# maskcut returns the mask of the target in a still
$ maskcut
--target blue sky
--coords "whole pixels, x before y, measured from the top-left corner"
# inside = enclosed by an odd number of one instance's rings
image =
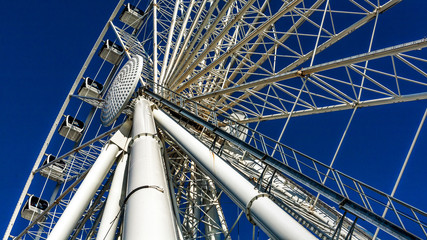
[[[72,84],[95,41],[116,4],[116,1],[28,1],[22,4],[15,1],[6,1],[0,10],[0,46],[1,66],[0,77],[2,85],[0,92],[1,116],[0,123],[0,150],[2,154],[2,168],[0,168],[0,188],[2,199],[0,210],[0,233],[4,232],[29,173],[56,116]],[[422,102],[364,109],[360,110],[349,131],[349,137],[344,142],[342,155],[338,158],[336,167],[344,172],[356,177],[386,192],[390,192],[427,104]],[[291,119],[291,126],[287,131],[286,143],[313,156],[332,156],[351,112],[345,112],[306,118]],[[427,37],[427,19],[425,15],[427,8],[427,1],[406,0],[386,13],[379,19],[394,27],[379,28],[373,48],[379,48]],[[423,210],[427,210],[427,188],[426,184],[427,164],[427,126],[424,126],[396,196]]]
[[[5,127],[1,128],[0,149],[5,152],[0,177],[2,204],[0,208],[0,231],[3,235],[10,218],[33,165],[60,108],[89,52],[116,4],[116,1],[28,1],[24,3],[16,1],[9,1],[2,5],[0,17],[1,32],[0,37],[0,52],[3,57],[0,78],[3,85],[0,89],[0,95],[2,112],[1,125]]]

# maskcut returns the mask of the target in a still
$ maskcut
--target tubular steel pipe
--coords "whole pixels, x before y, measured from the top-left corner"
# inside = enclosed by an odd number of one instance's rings
[[[110,189],[101,221],[97,235],[96,240],[113,240],[115,236],[117,225],[119,221],[119,215],[121,207],[120,202],[123,190],[123,185],[125,174],[125,172],[128,156],[127,154],[120,159],[117,165]]]
[[[123,239],[129,240],[150,239],[166,239],[170,240],[177,239],[177,230],[175,223],[166,175],[162,158],[160,144],[151,110],[152,103],[147,100],[141,98],[136,101],[133,120],[132,139],[130,146],[130,151],[127,196],[125,200],[124,230],[123,235]]]
[[[219,180],[223,186],[227,188],[234,196],[239,201],[246,206],[246,212],[248,219],[258,225],[265,226],[268,233],[275,239],[318,239],[277,205],[265,194],[258,192],[251,183],[239,174],[221,158],[209,149],[163,112],[154,108],[153,114],[157,123],[169,134],[188,152],[196,159],[196,161]]]
[[[263,152],[231,135],[212,124],[189,112],[162,98],[148,90],[145,90],[145,93],[160,103],[170,108],[175,112],[194,121],[219,136],[237,145],[255,157],[262,160],[264,163],[296,180],[312,190],[317,192],[339,205],[342,210],[347,211],[379,228],[393,236],[400,239],[422,239],[417,236],[398,226],[394,223],[387,219],[383,218],[372,211],[347,198],[339,193],[307,176],[295,169],[277,160]],[[413,208],[405,203],[393,198],[393,200],[417,212],[421,210]],[[371,190],[383,196],[390,197],[373,188],[366,185]],[[354,179],[349,176],[341,172],[334,170],[341,175],[350,179]],[[290,149],[295,152],[310,159],[310,157],[300,152]],[[319,161],[317,163],[323,165]]]
[[[88,174],[82,183],[58,221],[49,236],[47,240],[57,240],[68,239],[74,228],[83,214],[86,208],[112,166],[119,150],[118,146],[114,144],[108,144],[102,151],[98,158],[91,168]]]
[[[86,208],[97,190],[102,183],[106,175],[113,165],[120,148],[116,143],[123,140],[126,141],[130,130],[130,124],[124,124],[113,136],[110,141],[103,149],[80,186],[53,229],[47,239],[50,240],[57,240],[68,239],[74,228],[83,214]]]

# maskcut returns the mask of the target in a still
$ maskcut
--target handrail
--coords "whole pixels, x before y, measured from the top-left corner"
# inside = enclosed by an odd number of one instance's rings
[[[404,229],[408,227],[396,219],[402,217],[413,224],[419,226],[424,234],[427,227],[425,220],[427,217],[427,213],[414,207],[348,175],[330,167],[323,163],[303,153],[276,141],[244,125],[240,124],[231,118],[223,114],[217,113],[189,99],[183,95],[174,92],[166,88],[158,86],[164,90],[162,91],[164,97],[168,97],[169,101],[147,89],[143,90],[147,95],[169,108],[174,112],[188,118],[205,127],[209,130],[235,145],[249,152],[254,156],[270,166],[295,179],[306,186],[328,198],[338,204],[342,208],[380,228],[394,236],[412,239],[418,239],[420,238]],[[378,204],[385,207],[388,201],[391,203],[389,207],[393,211],[395,215],[390,215],[386,218],[380,217],[380,210],[371,207],[372,204]],[[220,128],[226,126],[224,123],[234,127],[234,137]],[[322,185],[322,176],[326,176],[326,171],[331,171],[333,175],[328,177],[329,181]],[[237,136],[240,134],[245,134],[251,144],[241,141]],[[277,143],[277,147],[274,156],[270,156],[268,149],[273,150]],[[359,187],[351,187],[347,182],[357,185]],[[312,164],[315,166],[310,168],[308,163]],[[274,157],[281,157],[281,161]],[[365,193],[370,190],[372,193]]]

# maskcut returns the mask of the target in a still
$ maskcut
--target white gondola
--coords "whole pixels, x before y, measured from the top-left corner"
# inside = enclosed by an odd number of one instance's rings
[[[103,85],[100,83],[99,83],[88,77],[86,77],[83,82],[78,91],[78,94],[79,96],[96,98],[100,98],[102,90],[103,90]]]
[[[141,26],[144,13],[143,11],[139,9],[128,3],[129,4],[125,4],[125,7],[121,14],[119,18],[122,22],[130,26],[135,29],[139,29]]]
[[[43,211],[49,207],[49,205],[48,201],[44,200],[33,195],[31,195],[25,204],[21,211],[21,217],[23,218],[31,221],[36,219]]]
[[[124,52],[122,47],[116,44],[109,40],[106,40],[99,53],[99,56],[103,59],[115,65],[117,65],[119,62]]]
[[[61,125],[58,131],[60,135],[69,139],[73,141],[78,141],[81,137],[84,130],[84,124],[83,122],[68,115],[67,115]]]
[[[58,160],[60,161],[54,163],[47,167],[43,168],[40,172],[41,175],[50,179],[57,182],[63,182],[64,180],[64,173],[66,166],[66,162],[62,160]],[[46,158],[42,165],[43,166],[44,166],[50,163],[56,159],[56,157],[50,154],[46,157]]]

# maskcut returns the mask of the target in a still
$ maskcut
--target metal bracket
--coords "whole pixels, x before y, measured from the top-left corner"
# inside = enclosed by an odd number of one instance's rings
[[[116,145],[122,150],[126,152],[127,152],[128,147],[129,143],[129,137],[130,131],[132,127],[132,120],[130,120],[128,119],[120,128],[110,139],[110,142]]]
[[[141,137],[147,136],[150,137],[154,138],[161,146],[160,142],[161,144],[161,140],[158,136],[157,133],[153,134],[149,133],[142,133],[140,134],[139,134],[135,136],[129,141],[128,148],[132,147],[133,144],[135,140]]]
[[[250,209],[254,201],[260,198],[265,197],[269,198],[274,201],[275,201],[274,197],[267,193],[260,193],[251,199],[248,203],[245,209],[245,213],[248,220],[248,221],[254,225],[256,225],[256,224],[251,216],[251,211]]]
[[[347,212],[346,210],[340,219],[338,224],[336,228],[332,237],[330,238],[333,240],[337,239],[338,240],[340,235],[341,230],[345,217],[347,213]]]

